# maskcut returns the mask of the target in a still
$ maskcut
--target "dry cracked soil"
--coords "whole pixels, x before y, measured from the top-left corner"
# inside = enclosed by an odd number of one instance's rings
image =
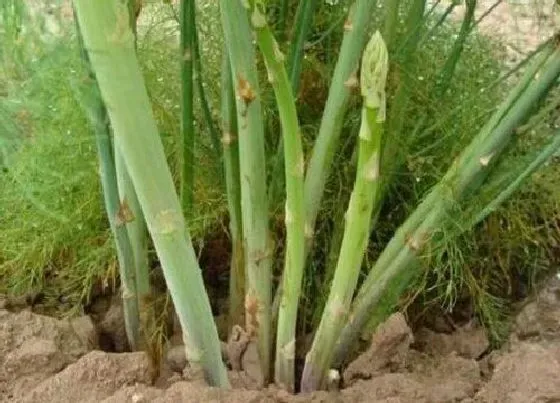
[[[94,324],[88,316],[61,320],[31,312],[30,308],[14,309],[5,301],[0,303],[0,402],[28,403],[103,402],[107,403],[144,402],[286,402],[383,402],[387,403],[438,402],[509,402],[513,403],[560,402],[560,279],[553,277],[533,300],[526,303],[517,316],[509,341],[499,350],[491,351],[483,329],[474,323],[468,323],[448,333],[424,327],[412,332],[403,315],[397,312],[383,324],[372,338],[370,347],[347,366],[339,389],[294,396],[274,387],[258,390],[252,387],[249,361],[242,359],[236,371],[229,371],[234,389],[228,391],[209,387],[197,376],[182,370],[185,363],[181,345],[169,346],[161,377],[154,382],[149,358],[143,353],[110,353],[99,350],[100,324]]]

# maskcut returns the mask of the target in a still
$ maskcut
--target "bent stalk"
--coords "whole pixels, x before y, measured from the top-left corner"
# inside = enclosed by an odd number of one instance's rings
[[[205,290],[201,273],[185,222],[159,135],[134,47],[134,38],[128,23],[128,10],[123,3],[113,0],[73,0],[76,10],[85,45],[89,53],[103,99],[108,107],[108,112],[115,135],[115,146],[120,149],[144,213],[146,222],[161,263],[166,281],[172,297],[184,332],[188,332],[192,344],[198,351],[207,381],[214,386],[229,387],[226,370],[221,358],[220,344],[208,297]]]

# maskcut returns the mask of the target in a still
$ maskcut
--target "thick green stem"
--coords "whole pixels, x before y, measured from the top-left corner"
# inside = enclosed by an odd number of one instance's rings
[[[378,31],[372,38],[365,51],[361,71],[361,82],[364,105],[362,109],[362,124],[359,136],[359,151],[356,177],[346,216],[346,223],[340,252],[330,293],[311,348],[306,357],[301,386],[302,391],[308,392],[325,387],[335,344],[345,323],[356,287],[372,224],[371,218],[380,188],[380,162],[383,126],[385,118],[385,89],[388,66],[388,52],[381,36]]]
[[[269,80],[273,87],[279,112],[282,129],[283,141],[286,190],[285,222],[287,243],[283,277],[283,292],[279,310],[276,345],[275,382],[293,393],[295,382],[295,361],[296,325],[305,258],[304,181],[304,159],[301,135],[292,87],[284,63],[284,57],[266,21],[264,7],[254,2],[251,11],[251,18],[256,34],[257,42],[264,58],[268,73]]]
[[[125,205],[120,202],[114,157],[106,106],[101,97],[100,90],[90,63],[90,57],[83,42],[79,23],[77,23],[82,57],[89,75],[90,87],[83,87],[83,95],[86,111],[94,128],[100,167],[100,174],[105,206],[111,229],[115,239],[121,284],[126,334],[130,348],[134,351],[140,347],[139,318],[139,309],[137,295],[137,286],[135,276],[135,258],[134,253],[124,220],[122,220]]]
[[[200,363],[210,384],[225,387],[229,386],[226,370],[221,358],[220,343],[200,270],[175,189],[162,144],[152,112],[147,92],[134,48],[134,37],[128,23],[128,11],[122,2],[112,0],[74,0],[81,30],[115,134],[115,146],[120,149],[144,213],[146,222],[160,260],[166,280],[184,332],[188,331],[193,345],[199,352]]]
[[[180,155],[181,188],[181,197],[184,211],[190,216],[192,208],[194,196],[194,171],[195,167],[194,150],[195,145],[194,126],[193,85],[193,68],[194,50],[193,52],[195,29],[195,0],[181,0],[180,7],[180,43],[181,89],[181,135],[179,143],[180,147],[178,155]]]
[[[229,331],[235,325],[244,326],[244,308],[245,274],[242,222],[241,201],[241,192],[239,160],[238,134],[235,104],[235,97],[229,60],[226,49],[224,50],[222,72],[222,139],[226,188],[228,204],[230,237],[232,245],[232,253],[230,273],[229,302]]]
[[[535,65],[541,66],[541,70],[533,77],[532,84],[520,93],[518,87],[511,92],[518,96],[507,108],[500,108],[489,122],[491,127],[483,129],[452,165],[445,176],[398,230],[383,252],[366,279],[353,305],[351,318],[341,335],[336,348],[334,363],[339,364],[343,359],[371,316],[376,314],[378,302],[391,282],[406,270],[410,270],[413,263],[417,262],[417,255],[428,246],[434,232],[444,224],[449,204],[453,204],[471,193],[476,191],[506,146],[512,139],[515,129],[529,117],[535,106],[556,82],[560,73],[560,50],[556,44],[554,52],[543,65],[542,60],[536,59]],[[536,72],[534,68],[529,68],[528,73]],[[522,84],[528,81],[526,77],[521,80]],[[502,115],[504,109],[508,112]],[[513,100],[508,99],[505,104]]]
[[[247,276],[245,304],[246,312],[246,329],[252,339],[258,339],[258,348],[263,380],[266,384],[270,378],[271,330],[271,293],[272,275],[271,266],[272,248],[268,224],[268,203],[266,191],[266,167],[264,141],[264,132],[255,51],[247,12],[241,1],[221,0],[220,5],[222,24],[232,70],[232,74],[236,96],[239,139],[239,151],[242,210],[246,272]]]
[[[323,195],[326,181],[329,175],[342,127],[350,96],[357,87],[357,72],[360,56],[368,37],[368,25],[376,5],[376,0],[356,0],[352,6],[344,26],[344,36],[331,84],[318,135],[312,153],[305,179],[306,221],[306,234],[308,241],[312,239],[315,223]]]

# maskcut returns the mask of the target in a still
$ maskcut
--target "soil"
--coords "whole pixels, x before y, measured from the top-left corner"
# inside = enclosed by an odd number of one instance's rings
[[[504,402],[519,403],[560,401],[560,279],[555,276],[549,280],[537,296],[527,301],[516,317],[510,340],[499,350],[491,351],[483,329],[473,322],[458,327],[452,332],[445,332],[436,327],[411,330],[403,314],[395,313],[373,335],[369,349],[348,365],[340,378],[340,383],[326,391],[294,396],[274,387],[259,390],[251,374],[250,346],[239,347],[243,340],[242,334],[235,335],[224,349],[224,360],[235,362],[229,376],[234,389],[229,391],[208,387],[197,372],[190,369],[184,357],[184,349],[176,342],[182,338],[177,334],[167,349],[166,359],[159,379],[154,380],[151,361],[144,352],[104,352],[100,346],[100,335],[113,337],[112,349],[119,343],[121,328],[108,326],[105,318],[95,322],[88,316],[71,319],[57,319],[31,312],[31,309],[0,301],[0,402],[28,403],[101,402],[282,402],[286,403],[303,402]],[[110,322],[118,322],[118,311],[112,311]]]

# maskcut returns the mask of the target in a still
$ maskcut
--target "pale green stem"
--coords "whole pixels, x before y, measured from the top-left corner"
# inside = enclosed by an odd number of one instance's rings
[[[338,58],[332,79],[328,97],[324,110],[318,136],[314,145],[305,178],[306,221],[306,234],[309,243],[312,239],[313,233],[317,216],[323,195],[326,181],[330,173],[334,155],[339,139],[351,92],[356,91],[358,82],[357,71],[361,54],[368,37],[368,24],[376,7],[376,0],[356,0],[351,7],[348,17],[344,25],[344,35]]]
[[[134,47],[134,37],[128,23],[128,11],[123,3],[113,0],[74,0],[75,5],[86,48],[90,57],[115,135],[115,146],[120,149],[144,213],[145,219],[159,257],[166,281],[175,306],[183,331],[187,332],[200,357],[200,362],[208,382],[213,386],[229,387],[226,369],[221,358],[220,344],[208,297],[206,293],[200,269],[185,222],[166,158]]]
[[[287,243],[283,277],[283,292],[279,310],[276,345],[275,382],[293,393],[295,384],[295,345],[297,316],[305,258],[304,182],[304,159],[301,135],[292,87],[284,63],[284,56],[280,51],[279,46],[272,34],[266,20],[264,7],[253,4],[251,11],[251,20],[256,33],[256,38],[267,68],[269,80],[273,87],[279,112],[283,139],[286,192],[285,221]]]
[[[241,189],[239,167],[239,158],[238,135],[235,104],[235,97],[227,48],[224,50],[222,72],[222,140],[227,199],[228,203],[230,236],[232,245],[232,252],[230,272],[229,294],[229,322],[228,326],[229,332],[236,325],[242,326],[244,322],[244,308],[245,274],[242,222],[241,201]]]
[[[149,269],[147,237],[147,229],[139,201],[137,197],[130,177],[126,169],[125,163],[122,155],[117,147],[115,154],[115,164],[117,179],[118,189],[122,215],[124,219],[134,258],[134,265],[136,284],[136,294],[138,301],[138,306],[140,321],[140,331],[143,333],[141,343],[147,342],[147,336],[146,332],[149,319],[149,306],[151,299],[151,291],[149,277]]]
[[[242,219],[244,238],[246,274],[247,275],[245,304],[246,312],[246,330],[253,340],[257,339],[263,381],[267,383],[270,378],[271,360],[271,321],[272,248],[268,222],[268,200],[266,192],[266,167],[262,113],[255,52],[251,30],[246,9],[240,1],[220,0],[220,9],[225,41],[230,59],[236,97],[239,140],[239,150],[241,193]]]
[[[90,61],[90,56],[83,42],[80,24],[76,21],[77,30],[82,58],[88,72],[90,85],[83,88],[82,98],[87,113],[94,128],[100,166],[100,176],[106,210],[111,230],[115,239],[121,284],[125,325],[128,343],[133,352],[140,347],[139,322],[139,310],[137,296],[137,288],[135,276],[134,251],[124,222],[121,218],[124,206],[120,203],[118,189],[117,176],[106,106],[103,101]]]
[[[324,388],[327,381],[335,344],[346,321],[348,313],[357,284],[361,266],[368,242],[372,224],[371,219],[381,186],[380,173],[380,163],[383,128],[385,117],[385,89],[388,66],[388,52],[381,36],[378,31],[373,36],[364,53],[361,72],[361,82],[363,101],[361,126],[359,136],[359,150],[356,177],[346,214],[343,239],[329,296],[311,348],[306,357],[301,384],[301,391],[306,392]]]
[[[136,284],[136,296],[138,300],[138,305],[141,335],[139,338],[140,342],[145,346],[149,338],[148,331],[148,325],[150,312],[151,294],[149,275],[148,244],[148,233],[143,214],[130,177],[127,171],[123,157],[118,148],[114,148],[115,161],[115,165],[119,195],[122,212],[122,218],[124,219],[134,256],[134,265]],[[129,9],[130,25],[134,35],[135,46],[137,49],[137,20],[141,7],[139,0],[128,0]]]

